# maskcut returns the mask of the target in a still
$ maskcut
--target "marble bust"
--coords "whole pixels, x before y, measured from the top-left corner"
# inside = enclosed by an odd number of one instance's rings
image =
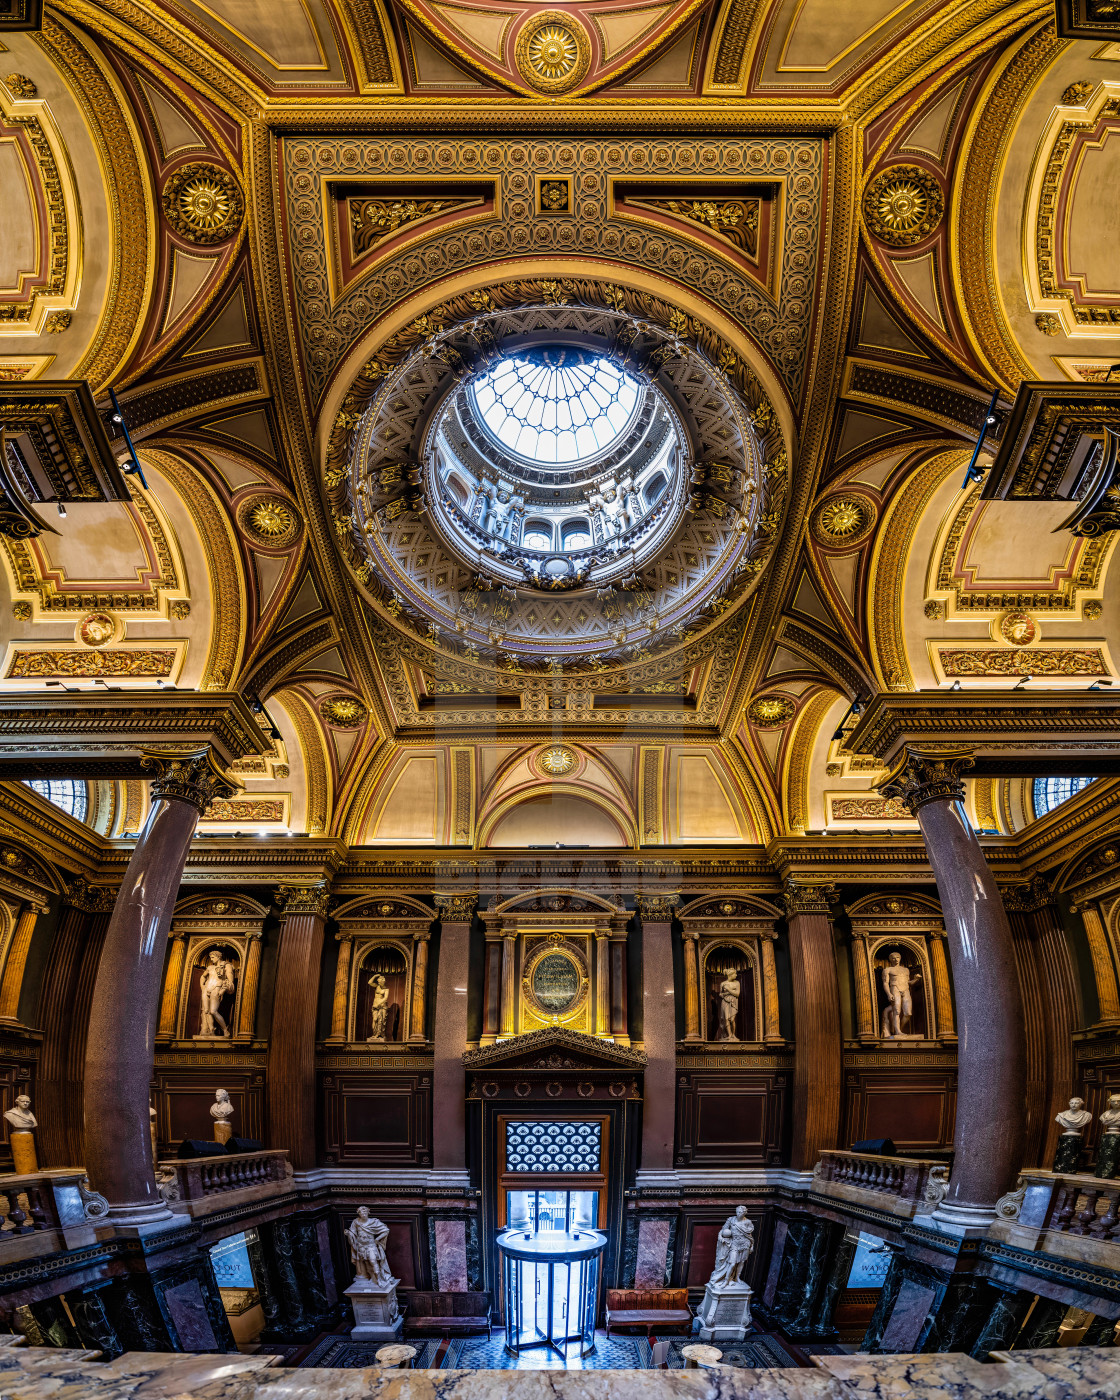
[[[235,1108],[229,1098],[228,1090],[218,1089],[215,1096],[215,1101],[210,1107],[210,1116],[216,1120],[226,1121],[234,1114]]]
[[[1120,1134],[1120,1093],[1110,1095],[1107,1108],[1100,1115],[1099,1120],[1102,1127],[1102,1135]]]
[[[1081,1098],[1075,1097],[1069,1101],[1069,1108],[1056,1115],[1055,1121],[1063,1127],[1063,1135],[1073,1134],[1081,1135],[1092,1117],[1091,1113],[1084,1109],[1084,1102]]]
[[[735,1023],[738,1013],[741,985],[738,972],[733,970],[720,985],[719,992],[720,1003],[719,1014],[718,1040],[737,1041],[738,1037],[735,1033]]]
[[[29,1095],[21,1094],[17,1098],[13,1107],[5,1112],[4,1117],[14,1131],[30,1131],[38,1127],[37,1120],[31,1110],[31,1101]]]
[[[357,1281],[363,1280],[382,1288],[389,1288],[394,1282],[387,1260],[385,1246],[389,1233],[388,1227],[378,1219],[371,1217],[368,1206],[359,1206],[354,1219],[346,1231]]]

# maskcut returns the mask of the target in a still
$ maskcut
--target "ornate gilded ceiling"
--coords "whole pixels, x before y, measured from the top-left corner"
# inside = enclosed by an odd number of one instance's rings
[[[3,687],[109,686],[239,691],[263,702],[270,753],[243,761],[244,796],[208,814],[209,828],[304,832],[377,845],[721,845],[808,831],[905,827],[907,818],[873,789],[879,770],[835,737],[854,697],[952,686],[1078,688],[1113,678],[1111,542],[1054,533],[1067,508],[981,501],[960,479],[994,387],[1009,401],[1021,378],[1096,382],[1120,356],[1120,291],[1116,276],[1120,37],[1058,38],[1047,5],[817,0],[577,0],[573,3],[341,0],[69,0],[0,30],[0,384],[86,378],[123,456],[106,391],[118,391],[149,482],[129,478],[130,501],[75,504],[38,537],[4,542]],[[680,432],[681,462],[649,557],[520,568],[511,552],[469,553],[434,518],[433,426],[443,405],[504,347],[574,344],[616,357],[661,394]],[[1032,818],[1025,791],[986,778],[971,785],[976,821],[1006,831]],[[144,809],[133,783],[94,805],[104,830],[135,830]],[[553,747],[567,755],[562,773],[540,765]]]

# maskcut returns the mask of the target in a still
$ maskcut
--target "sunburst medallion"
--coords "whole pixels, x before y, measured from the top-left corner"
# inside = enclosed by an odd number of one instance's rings
[[[871,233],[882,242],[897,246],[910,246],[928,237],[940,223],[944,212],[944,200],[940,185],[933,176],[916,166],[893,166],[881,173],[867,188],[863,203],[864,215]]]
[[[163,204],[166,217],[173,229],[188,241],[199,244],[211,244],[224,241],[233,235],[240,226],[244,213],[244,203],[238,184],[229,173],[214,165],[197,162],[180,167],[169,179],[163,191]]]
[[[516,61],[522,76],[536,88],[543,91],[560,92],[573,88],[584,78],[590,63],[590,42],[584,29],[568,15],[558,12],[547,12],[533,19],[522,31],[516,44]]]

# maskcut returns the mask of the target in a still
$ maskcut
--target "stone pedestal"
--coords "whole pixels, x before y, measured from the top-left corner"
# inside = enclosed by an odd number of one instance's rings
[[[34,1135],[30,1130],[12,1130],[8,1136],[13,1158],[13,1170],[15,1174],[32,1174],[38,1172],[38,1167]]]
[[[1059,1138],[1053,1164],[1053,1172],[1061,1174],[1078,1173],[1083,1141],[1082,1133],[1062,1133]]]
[[[394,1278],[386,1288],[365,1280],[359,1279],[344,1292],[354,1308],[355,1325],[351,1330],[351,1338],[356,1341],[374,1341],[395,1342],[399,1340],[403,1321],[397,1303],[396,1290],[400,1281]]]
[[[215,1120],[214,1125],[214,1141],[223,1144],[227,1144],[232,1136],[232,1125],[227,1121],[219,1120]]]
[[[1098,1160],[1095,1174],[1098,1178],[1107,1179],[1115,1179],[1120,1172],[1120,1133],[1107,1133],[1101,1136],[1098,1152]]]
[[[743,1341],[752,1323],[750,1305],[752,1290],[748,1285],[741,1283],[713,1287],[709,1282],[697,1314],[700,1323],[699,1336],[703,1342]]]

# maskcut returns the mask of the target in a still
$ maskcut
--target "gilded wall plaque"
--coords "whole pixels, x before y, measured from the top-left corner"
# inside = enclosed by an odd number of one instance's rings
[[[573,1005],[579,994],[581,980],[579,970],[573,960],[564,953],[557,951],[548,954],[538,962],[533,972],[531,985],[534,996],[543,1009],[561,1014]]]

